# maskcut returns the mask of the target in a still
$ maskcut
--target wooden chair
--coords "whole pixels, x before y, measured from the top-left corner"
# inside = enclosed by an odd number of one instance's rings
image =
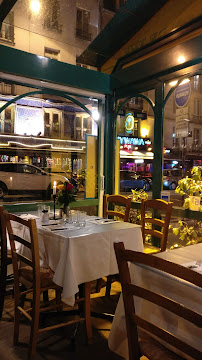
[[[9,236],[11,248],[14,276],[14,289],[15,309],[14,332],[14,345],[18,344],[20,317],[22,313],[30,322],[31,326],[29,356],[29,360],[33,359],[36,351],[37,337],[38,333],[39,333],[82,321],[85,321],[87,336],[89,343],[92,338],[92,333],[90,311],[90,283],[85,283],[85,293],[84,298],[78,301],[85,301],[85,316],[80,318],[55,325],[39,329],[39,319],[40,313],[56,309],[61,310],[62,305],[61,296],[62,288],[55,284],[52,279],[54,274],[51,269],[40,268],[38,239],[36,223],[35,219],[26,220],[4,211],[4,215]],[[24,225],[29,230],[30,242],[23,238],[14,234],[12,228],[13,222]],[[50,289],[54,289],[56,293],[55,304],[52,301],[41,305],[40,298],[40,294]],[[30,253],[29,258],[21,254],[16,252],[15,242],[18,242],[24,246]],[[33,293],[32,298],[32,307],[25,309],[22,304],[23,297],[29,293]],[[20,283],[33,287],[32,288],[22,292],[20,290]],[[19,267],[19,262],[21,263]]]
[[[141,207],[141,218],[142,234],[144,246],[144,253],[155,253],[165,251],[166,249],[168,234],[169,226],[171,215],[173,203],[164,201],[160,199],[155,199],[151,200],[142,200]],[[145,244],[145,235],[148,234],[156,237],[160,239],[160,248],[147,244]],[[156,210],[165,212],[165,220],[161,220],[157,218],[153,217],[146,217],[146,211],[149,209],[153,211]],[[150,229],[146,228],[145,224],[149,224],[148,223],[152,225]],[[153,227],[158,227],[158,230]]]
[[[128,341],[129,355],[129,360],[139,360],[144,355],[150,360],[180,360],[184,359],[165,347],[152,337],[152,335],[162,340],[168,344],[188,355],[192,358],[198,360],[202,360],[202,352],[189,345],[169,332],[146,320],[136,314],[133,296],[141,298],[158,305],[163,308],[176,315],[183,318],[201,328],[202,322],[202,315],[169,298],[152,291],[131,283],[128,262],[135,264],[142,264],[147,266],[152,269],[157,269],[165,273],[173,275],[190,283],[202,288],[202,275],[187,268],[159,258],[151,255],[124,249],[124,243],[114,243],[115,250],[119,271],[122,288]]]
[[[8,252],[7,248],[7,244],[6,227],[5,220],[3,215],[4,207],[0,205],[0,259],[1,263],[0,274],[0,319],[1,321],[3,311],[5,294],[6,295],[7,294],[6,289],[6,285],[9,279],[8,280],[7,273],[7,266],[12,263],[12,259],[11,252]]]
[[[110,195],[106,194],[104,197],[104,216],[105,218],[112,217],[116,217],[124,220],[124,222],[128,222],[132,199],[122,195]],[[114,276],[111,275],[107,276],[106,292],[105,294],[106,296],[110,296],[111,286],[112,281],[113,277]],[[119,205],[124,206],[125,209],[122,211],[112,210],[111,211],[110,206],[114,206]]]
[[[106,194],[104,197],[104,217],[107,218],[110,216],[111,217],[116,217],[120,218],[124,220],[124,222],[127,222],[129,218],[129,214],[131,206],[131,201],[132,199],[122,195],[110,195]],[[125,211],[122,212],[122,211],[113,210],[109,209],[110,205],[120,205],[125,207]]]

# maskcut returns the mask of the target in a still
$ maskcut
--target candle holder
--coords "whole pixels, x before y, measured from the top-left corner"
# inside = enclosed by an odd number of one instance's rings
[[[54,205],[54,220],[56,220],[55,213],[55,208],[56,198],[56,194],[53,195]]]

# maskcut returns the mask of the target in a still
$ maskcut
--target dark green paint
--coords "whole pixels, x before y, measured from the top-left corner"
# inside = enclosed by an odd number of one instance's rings
[[[76,88],[104,94],[110,94],[110,76],[106,74],[62,62],[33,54],[27,53],[13,48],[0,45],[0,71],[7,73],[30,78],[30,84],[23,84],[26,86],[32,86],[31,78],[38,80],[51,82]]]
[[[106,97],[105,108],[105,118],[104,141],[104,161],[105,165],[104,169],[105,183],[105,193],[108,194],[113,194],[115,189],[115,170],[116,148],[116,126],[115,105],[115,101],[114,96],[107,95]]]
[[[162,181],[162,175],[163,153],[163,107],[164,91],[164,87],[163,83],[159,83],[155,90],[155,96],[154,119],[154,140],[153,147],[154,157],[153,162],[152,185],[152,197],[155,199],[160,199],[161,197]]]

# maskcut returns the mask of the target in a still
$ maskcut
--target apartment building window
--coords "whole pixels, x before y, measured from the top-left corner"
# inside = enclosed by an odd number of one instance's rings
[[[103,8],[107,10],[115,12],[116,11],[126,3],[126,0],[104,0],[103,3]]]
[[[200,116],[200,100],[198,98],[194,98],[194,115]]]
[[[173,129],[173,147],[179,147],[179,138],[176,137],[175,128],[174,126]]]
[[[60,50],[53,49],[45,47],[44,50],[44,56],[50,58],[50,59],[59,60],[59,58]]]
[[[86,10],[80,9],[77,8],[77,12],[76,27],[76,37],[86,40],[90,41],[91,39],[91,35],[89,31],[90,17],[90,12]]]
[[[75,136],[76,140],[85,140],[86,134],[90,134],[92,131],[92,123],[90,117],[85,117],[77,115],[76,117],[75,126]]]
[[[199,90],[199,86],[200,82],[199,84],[200,78],[200,76],[199,75],[195,75],[193,78],[194,78],[194,84],[193,82],[194,88],[195,90]]]
[[[60,0],[47,0],[46,3],[45,8],[45,12],[44,27],[50,30],[54,30],[60,32],[62,31],[62,25],[60,21]]]
[[[61,133],[61,115],[59,111],[58,112],[54,110],[45,110],[44,117],[44,135],[47,137],[52,137],[52,138],[56,137],[56,138],[60,137]]]
[[[14,133],[14,106],[11,106],[7,108],[1,113],[0,114],[0,133],[3,133],[10,134]],[[0,106],[3,105],[2,103]]]
[[[6,17],[2,24],[1,30],[0,33],[0,40],[2,40],[10,42],[14,42],[14,12],[10,12]]]
[[[7,96],[7,94],[11,95],[14,94],[14,85],[12,84],[8,84],[4,82],[0,82],[0,93],[2,94],[6,94]]]
[[[200,129],[196,128],[194,128],[194,145],[196,146],[200,145]]]

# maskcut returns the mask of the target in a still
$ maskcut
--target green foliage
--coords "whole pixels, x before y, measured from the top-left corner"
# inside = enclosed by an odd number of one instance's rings
[[[199,196],[202,200],[202,177],[201,168],[197,167],[193,167],[192,171],[191,172],[192,178],[186,177],[178,181],[178,185],[175,191],[177,193],[181,196],[185,196],[183,207],[188,210],[190,201],[190,196]]]
[[[131,189],[132,193],[132,201],[140,201],[144,199],[145,200],[147,200],[148,196],[148,195],[145,191],[141,189],[142,190],[135,190]]]
[[[171,224],[169,228],[172,229],[174,235],[179,236],[180,243],[173,246],[170,248],[172,249],[177,247],[190,245],[195,244],[202,241],[202,222],[199,222],[195,221],[193,225],[194,226],[189,226],[187,222],[180,220],[178,222],[179,227],[172,227]]]

